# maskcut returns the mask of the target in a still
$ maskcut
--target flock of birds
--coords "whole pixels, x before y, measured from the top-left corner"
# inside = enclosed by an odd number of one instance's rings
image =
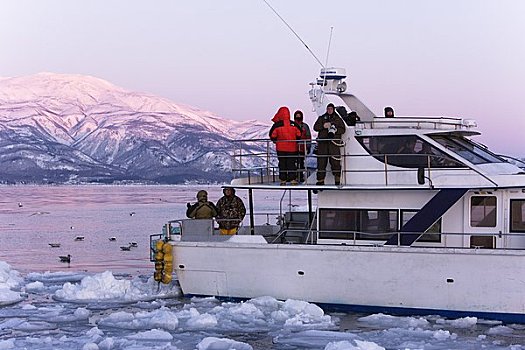
[[[128,245],[124,246],[120,246],[121,251],[130,251],[132,247],[133,248],[138,247],[138,243],[134,241],[128,243]],[[63,256],[59,256],[59,261],[61,262],[68,263],[68,266],[71,262],[71,255],[70,254]],[[48,243],[51,248],[59,248],[61,245],[61,243],[51,242],[53,243]],[[73,239],[76,241],[84,241],[85,237],[83,236],[77,236]],[[114,236],[107,238],[111,242],[116,242],[117,238]],[[130,212],[129,215],[134,217],[135,213],[136,212]],[[70,229],[73,230],[75,226],[70,226]],[[20,207],[24,206],[20,203],[19,204],[19,208]]]
[[[138,247],[138,243],[134,241],[131,242],[130,242],[125,246],[121,246],[120,249],[124,251],[130,251],[132,247],[133,248]],[[59,256],[59,261],[62,262],[70,264],[71,262],[71,255],[69,254],[64,256]],[[55,248],[59,248],[61,245],[61,243],[48,243],[50,247]],[[86,238],[83,236],[76,236],[74,240],[77,241],[82,241]],[[108,237],[109,241],[113,242],[117,241],[117,238],[113,236],[114,237]]]
[[[128,245],[120,246],[121,251],[129,251],[133,248],[138,247],[138,243],[134,241],[128,243]],[[59,256],[59,261],[61,262],[70,264],[72,255],[68,254],[63,256]],[[56,242],[52,242],[47,244],[52,248],[61,248],[61,243]],[[84,241],[85,237],[79,235],[74,238],[74,241]],[[30,215],[30,216],[44,214],[49,214],[49,212],[37,212]],[[107,239],[112,242],[118,241],[116,237],[112,236]],[[24,206],[22,202],[18,202],[18,207],[23,208]],[[129,213],[129,216],[133,216],[137,213],[133,211]],[[73,230],[75,226],[70,226],[70,229]]]

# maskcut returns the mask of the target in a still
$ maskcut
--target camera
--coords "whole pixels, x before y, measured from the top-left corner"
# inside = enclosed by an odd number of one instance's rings
[[[334,138],[335,136],[336,131],[337,133],[337,129],[335,125],[333,124],[332,123],[328,130],[328,137],[330,138]]]

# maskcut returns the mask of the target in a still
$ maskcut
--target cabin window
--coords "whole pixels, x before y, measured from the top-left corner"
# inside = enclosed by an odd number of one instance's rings
[[[505,161],[489,151],[484,147],[477,144],[470,140],[460,136],[454,135],[431,135],[430,137],[448,149],[474,164],[491,163],[498,163]]]
[[[495,196],[472,196],[471,199],[470,222],[470,227],[496,227],[496,209],[497,201]]]
[[[510,220],[511,220],[510,229],[511,232],[525,232],[525,200],[510,200],[511,207]]]
[[[439,218],[430,228],[426,230],[424,234],[419,237],[415,242],[441,242],[441,236],[442,218]],[[418,212],[412,210],[401,210],[401,228]]]
[[[396,232],[398,224],[398,210],[380,210],[358,209],[319,209],[320,226],[319,239],[330,239],[351,240],[355,239],[366,240],[386,240],[392,235],[387,232]]]
[[[409,168],[430,167],[437,168],[464,167],[464,166],[435,147],[424,140],[414,135],[404,135],[400,136],[388,136],[358,137],[357,139],[365,150],[376,159],[384,163],[400,167]]]

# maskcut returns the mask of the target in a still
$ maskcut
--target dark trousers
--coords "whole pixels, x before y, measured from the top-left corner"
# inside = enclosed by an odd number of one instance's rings
[[[304,182],[305,180],[305,158],[304,151],[302,155],[300,152],[297,158],[297,163],[298,181],[300,182]]]
[[[340,147],[336,146],[333,142],[329,141],[319,141],[317,147],[317,181],[324,181],[326,174],[326,167],[329,160],[334,177],[337,182],[339,178],[340,180],[341,172],[340,151]],[[334,156],[338,158],[334,160]]]
[[[277,151],[279,171],[279,179],[282,181],[291,181],[297,179],[297,169],[296,164],[297,152],[287,152]]]

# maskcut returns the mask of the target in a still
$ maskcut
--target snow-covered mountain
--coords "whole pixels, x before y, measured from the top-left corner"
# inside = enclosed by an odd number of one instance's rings
[[[224,119],[209,112],[151,95],[124,90],[100,79],[88,76],[42,73],[31,76],[11,78],[0,78],[0,182],[100,182],[133,181],[169,183],[179,183],[189,181],[226,181],[230,178],[231,154],[234,148],[233,139],[266,138],[270,125],[255,120],[242,122]]]

